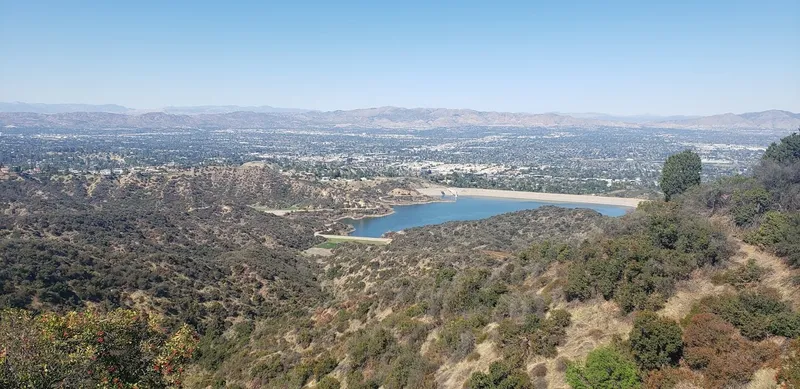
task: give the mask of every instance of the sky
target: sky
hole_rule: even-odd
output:
[[[198,105],[260,105],[327,110],[384,106],[464,108],[519,112],[598,112],[618,114],[680,114],[699,115],[781,109],[800,113],[800,1],[526,1],[371,1],[363,2],[251,1],[74,1],[0,0],[0,102],[119,104],[135,108]]]

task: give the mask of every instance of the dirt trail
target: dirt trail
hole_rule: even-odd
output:
[[[761,250],[754,246],[739,241],[740,245],[740,252],[732,259],[738,263],[743,264],[750,258],[754,258],[757,264],[762,267],[770,269],[762,281],[763,285],[774,288],[780,292],[785,300],[790,301],[795,310],[800,310],[800,288],[793,283],[794,278],[800,275],[800,271],[796,269],[792,269],[781,259],[767,252]]]

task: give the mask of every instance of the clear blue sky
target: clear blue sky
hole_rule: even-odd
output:
[[[592,1],[450,2],[414,1],[325,2],[147,1],[72,1],[0,0],[0,101],[60,103],[116,103],[137,108],[208,104],[267,105],[329,110],[381,106],[472,108],[481,110],[682,114],[706,114],[774,109],[800,110],[800,0],[768,1]]]

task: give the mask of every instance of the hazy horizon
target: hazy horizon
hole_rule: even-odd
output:
[[[422,109],[468,110],[480,112],[489,112],[538,115],[545,114],[551,114],[567,116],[573,116],[577,118],[588,118],[599,117],[640,119],[649,117],[656,118],[685,117],[700,117],[730,114],[738,115],[748,113],[771,111],[784,111],[796,114],[800,112],[775,108],[760,110],[749,110],[738,112],[718,112],[707,115],[688,114],[677,112],[664,114],[647,112],[627,114],[621,114],[614,112],[601,112],[597,111],[575,112],[553,111],[540,112],[530,111],[484,110],[467,107],[433,107],[411,106],[397,106],[393,105],[360,107],[343,110],[336,109],[330,110],[309,109],[304,107],[292,107],[276,104],[253,105],[221,104],[179,105],[169,105],[157,107],[133,107],[112,102],[104,103],[81,103],[69,102],[49,103],[22,101],[0,101],[0,105],[5,104],[18,104],[36,106],[81,106],[104,107],[117,107],[131,110],[131,114],[154,112],[163,112],[168,109],[186,109],[231,107],[243,108],[246,113],[247,109],[260,108],[271,108],[288,112],[329,112],[389,108],[406,109],[410,110]],[[100,111],[75,110],[77,111],[61,111],[58,113],[75,112],[106,112]],[[28,111],[4,111],[0,109],[0,112],[30,112]]]
[[[686,4],[678,5],[619,1],[608,4],[582,3],[489,4],[474,2],[446,4],[411,3],[393,4],[227,4],[137,2],[128,4],[89,1],[78,5],[51,1],[27,2],[0,0],[0,84],[0,101],[24,101],[48,103],[105,104],[109,102],[138,109],[206,105],[273,106],[327,111],[386,106],[462,108],[506,112],[601,112],[616,115],[707,115],[770,110],[800,111],[800,50],[800,29],[793,16],[800,13],[800,3],[791,0]]]

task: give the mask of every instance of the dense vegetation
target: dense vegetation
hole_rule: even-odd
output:
[[[93,387],[161,388],[180,386],[185,367],[191,359],[197,344],[196,334],[187,326],[183,326],[170,335],[147,315],[127,310],[116,310],[106,314],[90,311],[72,312],[62,315],[47,313],[37,316],[21,310],[5,310],[0,313],[0,386],[4,388]]]
[[[679,324],[649,312],[637,314],[628,341],[620,345],[621,355],[630,354],[639,366],[635,373],[647,388],[673,388],[680,384],[714,388],[738,387],[750,381],[757,370],[770,366],[780,366],[775,380],[789,388],[797,386],[796,352],[791,349],[782,351],[771,339],[800,338],[800,314],[793,307],[798,302],[785,300],[784,293],[764,285],[765,276],[771,271],[751,259],[744,264],[717,271],[713,278],[714,282],[731,285],[736,291],[713,295],[697,301],[692,311]],[[687,276],[680,269],[689,270],[695,265],[724,263],[730,254],[724,245],[713,244],[690,231],[706,231],[695,217],[696,225],[682,225],[672,229],[662,221],[671,219],[685,223],[693,219],[685,215],[697,214],[733,224],[732,235],[784,258],[788,267],[797,267],[800,263],[799,229],[800,157],[800,135],[794,134],[769,147],[753,176],[732,177],[692,188],[682,195],[673,197],[665,219],[651,219],[650,238],[657,243],[691,241],[689,245],[666,245],[659,249],[682,248],[668,256],[669,260],[654,268],[678,270],[667,278],[674,280]],[[631,366],[620,364],[600,369],[602,381],[597,381],[589,387],[625,387],[630,385]],[[587,387],[588,377],[576,368],[567,379],[573,388]],[[592,285],[608,285],[605,296],[617,299],[611,278],[594,277]],[[622,309],[658,309],[658,305],[631,305],[619,299]],[[611,352],[606,349],[598,349],[590,354],[584,369],[588,371],[594,352]],[[578,297],[586,297],[586,289],[575,288]],[[688,253],[694,259],[677,259],[679,254]],[[797,274],[791,287],[797,288]],[[614,262],[606,262],[605,270]],[[646,207],[666,207],[654,204]],[[643,245],[639,243],[635,247],[640,250]]]
[[[534,388],[571,386],[575,388],[670,388],[685,384],[713,388],[736,387],[751,381],[756,373],[772,367],[778,384],[797,382],[797,348],[800,326],[795,284],[784,282],[797,275],[800,228],[797,138],[796,134],[771,147],[753,174],[698,185],[693,181],[665,201],[648,202],[621,218],[609,218],[589,210],[544,207],[476,221],[454,222],[412,229],[395,235],[386,247],[351,243],[329,244],[331,255],[313,256],[304,251],[322,241],[313,234],[332,220],[314,215],[279,217],[255,209],[293,206],[346,209],[364,195],[368,204],[392,189],[389,182],[338,195],[339,188],[320,189],[319,184],[291,182],[267,168],[207,170],[174,177],[0,182],[3,201],[0,216],[0,306],[14,309],[1,318],[3,384],[42,376],[42,360],[53,359],[53,376],[29,385],[43,388],[59,382],[102,386],[105,379],[143,386],[318,388]],[[144,314],[113,310],[122,306],[160,318],[163,327],[186,341],[179,363],[186,363],[182,378],[165,377],[159,359],[170,338],[154,328]],[[97,353],[97,331],[110,334],[101,341],[120,347],[109,354],[137,358],[123,368],[99,358],[64,361],[78,349]],[[785,276],[753,259],[741,258],[740,246],[759,245],[765,256],[778,255],[786,265]],[[686,299],[686,287],[700,280],[716,289],[692,297],[686,310],[674,310],[675,300]],[[63,371],[93,372],[77,379]],[[34,347],[17,339],[39,339]],[[142,356],[122,346],[148,351]]]

